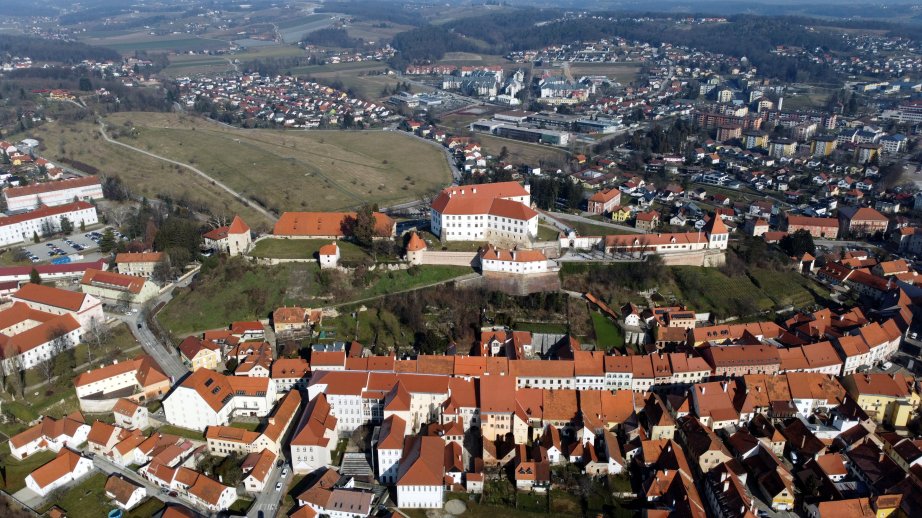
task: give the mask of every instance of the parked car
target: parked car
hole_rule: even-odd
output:
[[[282,487],[282,483],[280,481],[278,484],[277,482],[275,489],[276,491],[280,491]]]

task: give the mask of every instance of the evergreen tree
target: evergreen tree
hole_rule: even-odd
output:
[[[38,271],[33,267],[30,273],[30,283],[35,284],[42,284],[42,280]]]

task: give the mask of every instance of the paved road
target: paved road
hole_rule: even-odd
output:
[[[173,377],[175,383],[189,371],[180,359],[177,350],[173,344],[165,344],[159,341],[156,335],[149,329],[141,312],[125,315],[114,315],[127,324],[135,337],[141,344],[147,354],[153,357],[167,375]],[[172,284],[169,288],[154,299],[150,307],[155,307],[161,303],[166,303],[170,301],[175,288],[188,286],[195,275],[191,275],[180,282]],[[141,328],[137,327],[140,322]]]
[[[581,222],[594,225],[606,227],[634,233],[645,233],[647,232],[629,226],[613,223],[601,221],[581,216],[564,213],[548,211],[541,211],[541,213],[545,215],[547,221],[562,223],[558,220],[565,220]],[[554,225],[562,230],[566,230],[560,225]]]
[[[288,484],[291,479],[291,469],[285,479],[280,479],[281,468],[273,466],[268,476],[264,490],[257,494],[255,500],[248,511],[247,516],[251,518],[271,518],[277,516],[281,516],[287,509],[279,509],[281,501],[288,488]],[[282,484],[281,490],[276,491],[275,486],[281,480]]]
[[[191,165],[173,160],[121,142],[110,138],[105,131],[105,123],[99,120],[99,130],[104,139],[108,142],[134,151],[165,162],[183,167],[195,173],[235,197],[242,203],[261,213],[272,222],[276,222],[278,217],[255,203],[250,201],[244,196],[220,181],[210,176],[199,169]]]

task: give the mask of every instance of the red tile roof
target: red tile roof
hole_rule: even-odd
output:
[[[92,185],[101,183],[98,177],[92,176],[82,177],[50,182],[37,183],[20,187],[10,187],[3,190],[7,198],[38,194]]]
[[[336,236],[341,237],[345,236],[345,228],[348,218],[356,218],[356,212],[284,212],[274,226],[273,234],[280,236]],[[395,222],[390,217],[383,213],[374,213],[377,234],[382,237],[387,237],[393,234]]]

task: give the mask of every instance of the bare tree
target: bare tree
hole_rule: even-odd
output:
[[[106,324],[95,317],[92,317],[89,323],[86,335],[85,335],[88,341],[87,354],[87,362],[93,362],[93,351],[94,347],[97,349],[108,343],[111,338],[111,331]]]
[[[120,205],[111,209],[108,214],[110,221],[120,228],[122,228],[134,214],[134,210],[128,205]]]
[[[222,213],[223,214],[214,214],[209,217],[207,224],[210,228],[214,229],[230,225],[229,224],[229,219],[226,214]]]
[[[23,367],[22,360],[18,350],[13,344],[7,344],[4,348],[4,357],[7,359],[2,369],[6,375],[6,381],[9,387],[9,391],[15,400],[16,396],[23,397],[24,390]]]

